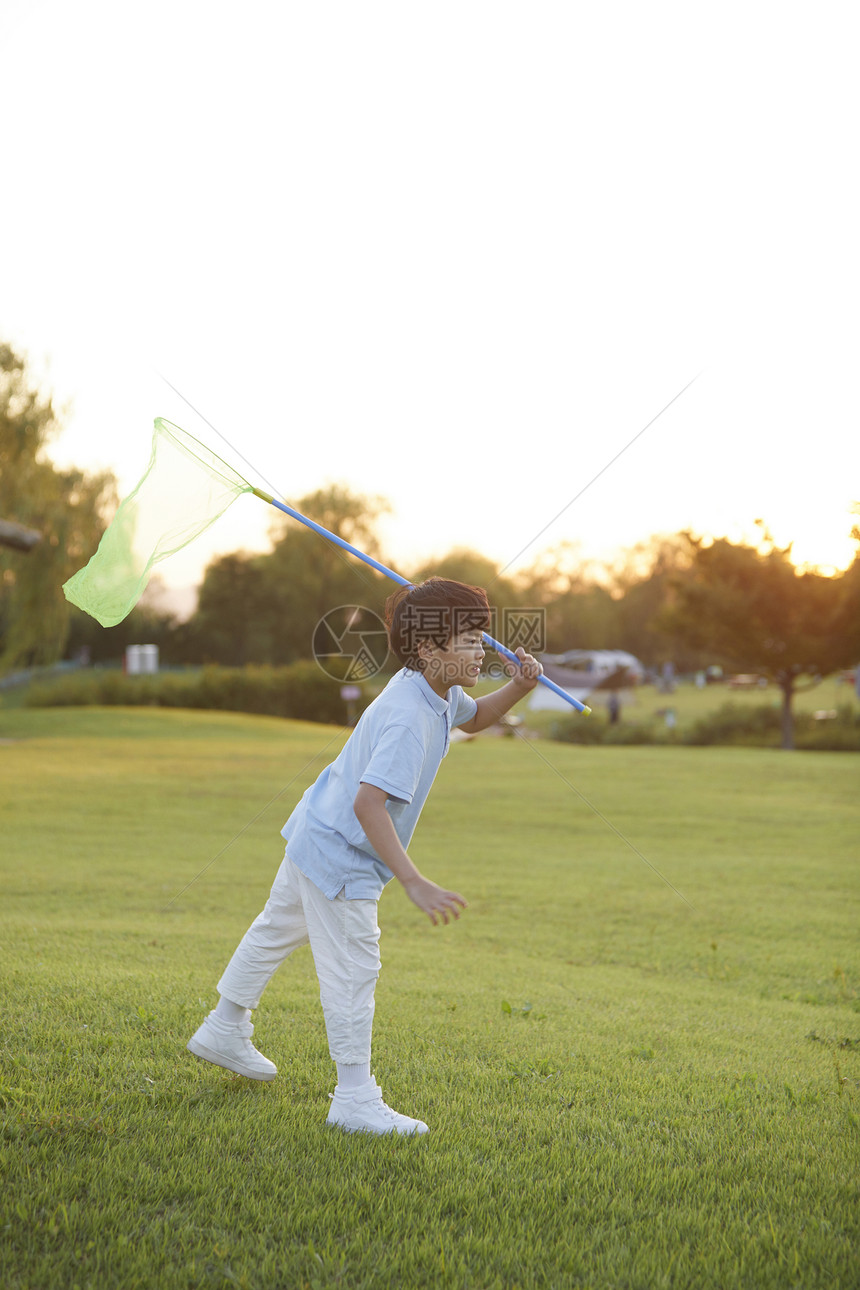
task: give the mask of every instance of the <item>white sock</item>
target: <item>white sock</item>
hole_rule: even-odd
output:
[[[369,1082],[371,1077],[370,1068],[370,1061],[366,1063],[350,1064],[337,1063],[337,1072],[338,1088],[342,1091],[352,1091]]]
[[[251,1010],[220,996],[215,1011],[215,1017],[225,1024],[234,1026],[250,1020]]]

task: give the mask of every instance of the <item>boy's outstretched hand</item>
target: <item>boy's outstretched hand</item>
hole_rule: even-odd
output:
[[[460,894],[442,888],[420,874],[400,842],[390,816],[385,808],[387,793],[375,785],[361,783],[354,804],[356,817],[378,855],[404,887],[409,897],[430,919],[434,926],[440,921],[447,924],[450,918],[459,919],[461,908],[468,904]]]
[[[403,883],[408,896],[430,919],[434,926],[440,921],[447,925],[450,917],[456,920],[460,917],[460,908],[466,908],[467,902],[460,894],[443,889],[430,880],[420,876],[408,880]]]

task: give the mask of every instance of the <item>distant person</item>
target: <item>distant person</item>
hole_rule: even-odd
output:
[[[386,1134],[424,1134],[427,1124],[388,1108],[370,1070],[375,987],[380,968],[377,902],[387,881],[396,876],[413,902],[435,924],[458,918],[467,901],[457,892],[443,889],[419,872],[406,850],[455,726],[474,734],[492,725],[536,684],[542,667],[520,647],[516,652],[521,664],[507,685],[477,700],[464,692],[477,682],[484,653],[481,633],[491,622],[487,597],[482,588],[435,577],[419,585],[399,588],[385,603],[390,647],[403,666],[361,716],[342,751],[305,793],[281,831],[288,845],[266,906],[247,931],[218,983],[219,1001],[186,1046],[196,1056],[249,1078],[269,1081],[277,1074],[276,1066],[253,1046],[251,1016],[273,974],[296,948],[311,943],[331,1055],[337,1067],[337,1082],[326,1122],[344,1130]]]
[[[609,718],[610,725],[618,722],[620,714],[620,700],[617,691],[612,691],[609,696],[608,704]]]

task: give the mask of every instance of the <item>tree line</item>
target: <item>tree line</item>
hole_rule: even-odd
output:
[[[42,539],[28,554],[0,547],[0,670],[48,662],[87,651],[93,663],[120,659],[129,643],[158,643],[165,664],[281,664],[311,657],[314,630],[322,617],[339,606],[361,605],[381,617],[392,583],[337,547],[283,516],[273,526],[271,551],[260,554],[237,552],[215,558],[205,571],[195,612],[186,622],[158,610],[156,598],[146,597],[123,624],[107,630],[65,602],[61,584],[92,555],[117,496],[111,475],[59,470],[48,460],[47,448],[60,423],[51,401],[32,387],[23,358],[0,344],[0,518],[39,530]],[[702,539],[691,533],[656,537],[621,555],[614,566],[598,568],[576,559],[576,548],[564,545],[545,552],[527,569],[509,577],[478,551],[455,549],[422,567],[400,571],[416,582],[433,573],[484,586],[501,622],[505,610],[538,609],[544,619],[546,652],[607,648],[627,650],[653,670],[670,661],[683,673],[718,664],[766,676],[782,689],[787,713],[797,687],[860,661],[860,553],[846,572],[832,577],[795,568],[789,547],[779,549],[764,531],[758,546]],[[296,508],[360,549],[380,558],[377,526],[386,502],[334,484],[297,500]]]

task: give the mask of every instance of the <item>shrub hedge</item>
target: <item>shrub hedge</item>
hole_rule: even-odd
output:
[[[781,712],[778,707],[765,705],[750,709],[728,703],[712,713],[697,720],[684,737],[684,742],[694,745],[742,744],[747,746],[776,747],[781,746]],[[810,712],[795,712],[794,717],[794,742],[796,748],[805,750],[848,751],[860,751],[860,716],[855,715],[847,704],[836,710],[836,717],[819,720]]]
[[[347,716],[346,704],[340,696],[340,683],[326,676],[314,661],[302,661],[280,667],[259,665],[236,668],[208,666],[200,670],[129,676],[117,670],[93,670],[31,685],[26,696],[27,706],[136,705],[233,711],[336,724],[343,723]],[[356,712],[360,712],[373,696],[366,694],[354,704]]]
[[[751,708],[729,703],[695,721],[687,730],[668,729],[664,724],[625,722],[612,725],[598,721],[584,721],[580,718],[561,719],[552,730],[552,737],[560,741],[581,744],[623,745],[647,744],[705,746],[724,745],[777,748],[781,746],[781,716],[779,708],[767,705]],[[818,720],[809,712],[794,713],[794,741],[797,750],[860,751],[860,715],[856,715],[849,705],[838,708],[836,717]]]
[[[330,678],[311,660],[278,667],[254,664],[241,668],[210,666],[197,670],[130,677],[115,669],[81,671],[30,685],[25,699],[28,706],[136,705],[234,711],[335,724],[344,723],[348,715],[338,682]],[[780,747],[781,723],[779,708],[767,704],[751,708],[729,703],[695,721],[688,729],[668,729],[662,721],[609,723],[575,717],[558,719],[551,730],[552,739],[582,745],[663,745]],[[835,718],[817,720],[808,712],[795,713],[795,747],[806,750],[860,751],[860,717],[847,705],[839,708]],[[354,704],[355,716],[366,707],[374,695],[364,686],[361,699]]]

